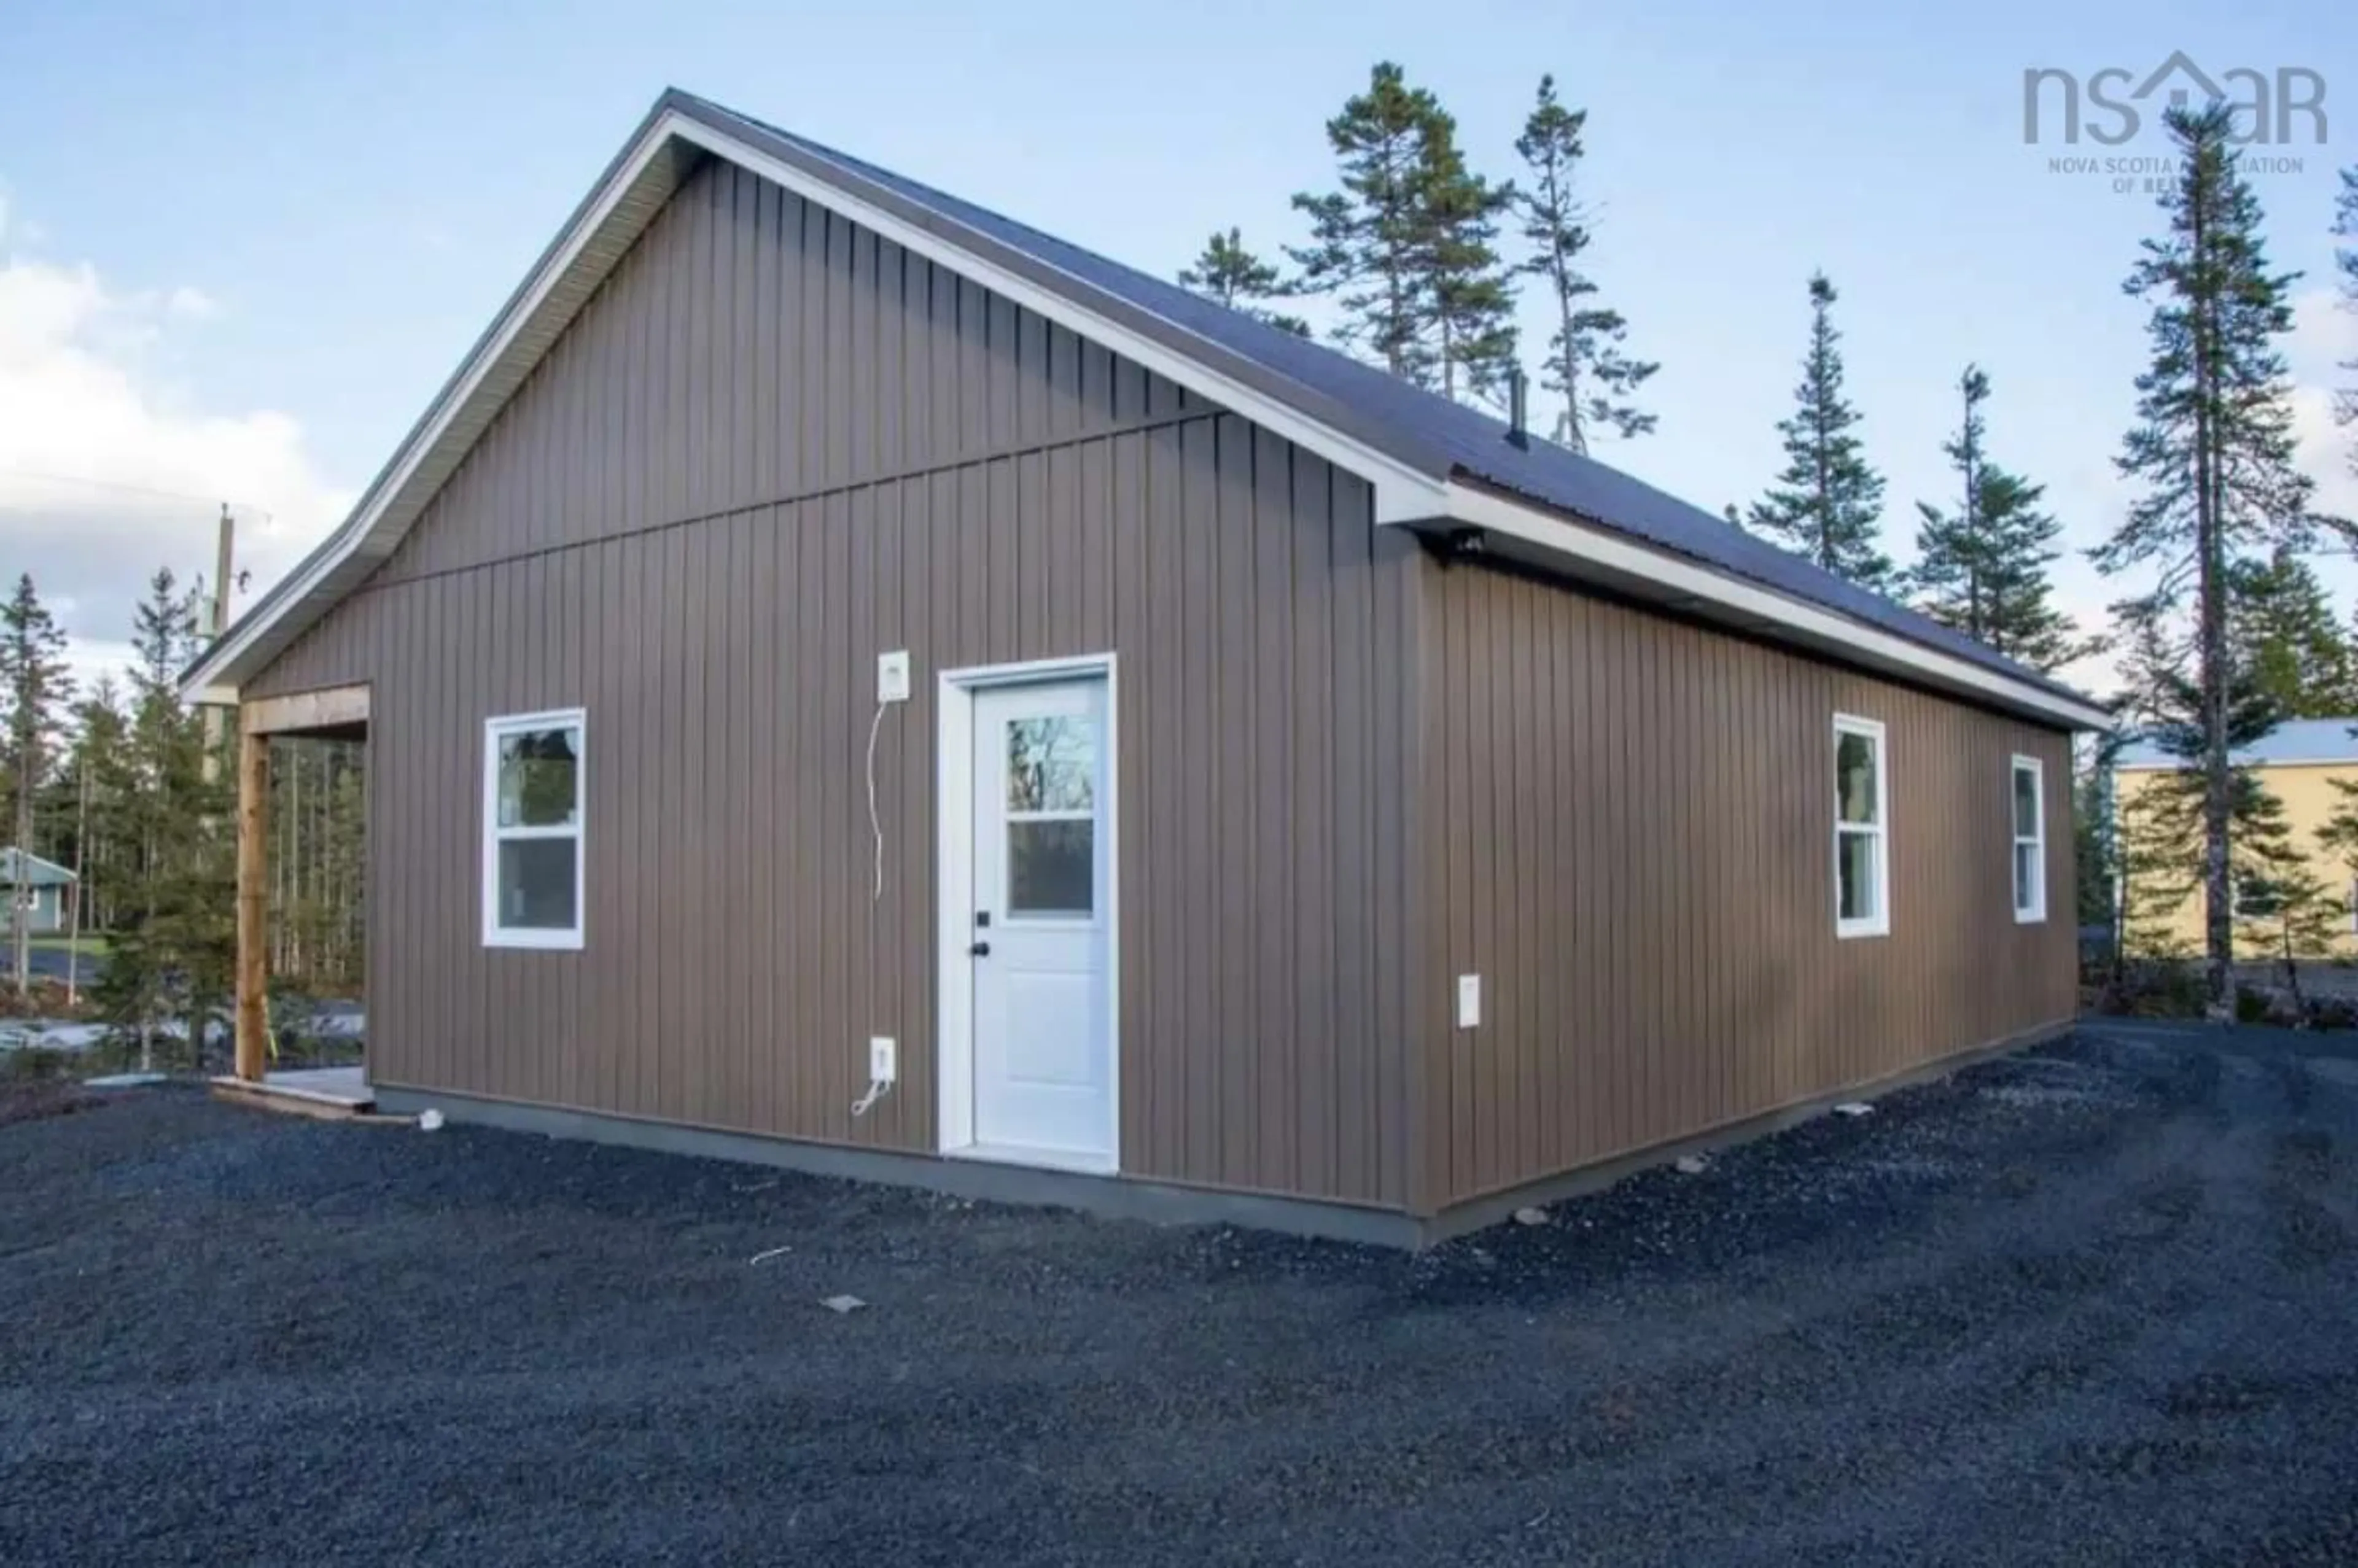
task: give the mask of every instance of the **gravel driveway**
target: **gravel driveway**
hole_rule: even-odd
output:
[[[2358,1560],[2357,1049],[2341,1039],[2107,1028],[1725,1154],[1699,1177],[1664,1172],[1419,1258],[1211,1229],[1180,1230],[1014,1210],[495,1131],[314,1124],[148,1089],[74,1115],[0,1127],[0,1562],[916,1563],[2347,1563]],[[842,1316],[817,1303],[842,1292],[871,1304]]]

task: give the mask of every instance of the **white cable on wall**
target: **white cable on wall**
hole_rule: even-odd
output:
[[[867,746],[866,774],[867,803],[873,844],[873,878],[871,903],[880,903],[883,888],[883,844],[877,795],[876,755],[882,723],[889,705],[880,701],[872,720]]]

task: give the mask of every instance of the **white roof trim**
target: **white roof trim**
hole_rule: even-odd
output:
[[[1628,587],[1654,600],[2072,728],[2111,729],[2109,713],[1736,578],[1535,507],[1434,477],[1298,410],[1199,360],[904,219],[676,107],[663,108],[612,168],[344,524],[204,654],[181,681],[185,699],[233,704],[240,686],[384,561],[586,301],[676,189],[691,148],[723,157],[1125,357],[1368,481],[1379,525],[1458,522],[1519,541],[1577,574]]]
[[[234,703],[238,686],[385,557],[576,312],[677,187],[676,169],[665,172],[663,160],[686,146],[728,159],[1130,359],[1365,479],[1373,486],[1378,522],[1433,516],[1441,507],[1444,483],[1194,359],[990,261],[674,107],[658,114],[589,201],[350,518],[258,607],[229,630],[182,678],[182,697],[199,702]],[[272,634],[306,605],[316,612],[274,640]]]
[[[1448,488],[1445,515],[1451,521],[1520,541],[1574,574],[1636,589],[1648,598],[1738,628],[1772,633],[1778,641],[1819,650],[1833,657],[2074,729],[2109,730],[2115,721],[2108,711],[1701,565],[1482,490],[1453,483]]]

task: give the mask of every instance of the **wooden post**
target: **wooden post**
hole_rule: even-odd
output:
[[[235,1076],[242,1080],[259,1081],[265,1076],[266,1054],[267,918],[267,816],[269,735],[250,731],[241,723],[239,739],[236,939]]]

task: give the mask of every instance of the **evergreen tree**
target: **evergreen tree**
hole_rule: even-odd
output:
[[[30,924],[27,899],[28,856],[37,853],[35,804],[49,774],[52,749],[70,691],[63,657],[66,638],[38,598],[32,577],[21,574],[10,598],[0,608],[0,743],[4,743],[11,798],[10,830],[16,849],[15,885],[7,889],[13,979],[19,996],[29,994]]]
[[[1276,265],[1261,259],[1242,243],[1239,230],[1232,226],[1225,234],[1214,232],[1195,262],[1176,276],[1179,285],[1249,317],[1298,336],[1309,337],[1310,326],[1302,319],[1268,308],[1264,302],[1287,297],[1293,291],[1282,280]]]
[[[234,850],[227,765],[209,766],[201,718],[180,703],[174,676],[197,649],[197,595],[178,590],[171,572],[161,569],[151,580],[149,597],[136,609],[127,794],[118,826],[139,871],[118,918],[97,999],[117,1031],[135,1037],[145,1054],[158,1019],[176,1013],[185,1024],[191,1065],[200,1070],[209,1025],[226,1012],[234,968]]]
[[[2289,276],[2269,271],[2260,231],[2260,206],[2237,168],[2233,114],[2223,104],[2198,112],[2173,108],[2165,117],[2178,153],[2171,188],[2161,197],[2168,232],[2147,242],[2125,290],[2153,306],[2148,330],[2154,362],[2136,380],[2138,423],[2128,434],[2116,467],[2146,489],[2113,537],[2091,554],[2106,573],[2158,565],[2159,584],[2145,602],[2148,613],[2166,613],[2194,595],[2193,687],[2200,694],[2203,886],[2209,1011],[2214,1020],[2230,1019],[2233,908],[2230,857],[2236,788],[2230,761],[2234,669],[2229,629],[2229,565],[2241,555],[2266,544],[2304,545],[2310,532],[2310,483],[2294,466],[2289,388],[2277,339],[2290,329]]]
[[[1809,281],[1812,322],[1794,415],[1778,424],[1789,461],[1775,488],[1751,508],[1747,523],[1752,530],[1833,572],[1878,592],[1895,588],[1893,565],[1878,546],[1884,480],[1867,464],[1855,428],[1861,417],[1843,395],[1844,364],[1830,313],[1838,295],[1823,272]]]
[[[2080,636],[2072,620],[2053,605],[2049,568],[2061,553],[2055,544],[2062,525],[2040,506],[2045,491],[1988,460],[1984,406],[1989,395],[1988,377],[1976,366],[1968,365],[1959,382],[1963,411],[1958,433],[1943,447],[1959,474],[1959,506],[1952,514],[1920,502],[1919,560],[1908,579],[1926,598],[1921,607],[1930,617],[2035,668],[2049,671],[2095,650],[2095,642]]]
[[[2358,165],[2342,170],[2342,188],[2338,201],[2335,233],[2358,242]],[[2335,256],[2343,308],[2358,315],[2358,243],[2336,249]],[[2342,424],[2358,426],[2358,380],[2336,392],[2336,417]],[[2358,472],[2358,433],[2354,433],[2349,459],[2353,472]],[[2342,362],[2342,368],[2358,377],[2358,356]]]
[[[66,795],[56,816],[72,826],[63,859],[79,873],[78,894],[86,927],[105,930],[135,880],[135,869],[125,855],[120,827],[132,783],[128,718],[120,689],[111,675],[102,676],[73,710],[73,730],[65,777],[59,783]]]
[[[2230,630],[2236,664],[2246,671],[2284,719],[2338,718],[2353,712],[2353,656],[2322,585],[2305,560],[2281,545],[2264,559],[2242,558],[2230,563]]]
[[[1512,185],[1495,185],[1468,168],[1457,145],[1454,118],[1436,110],[1423,145],[1420,176],[1425,233],[1420,252],[1431,303],[1442,394],[1454,399],[1461,389],[1481,395],[1499,393],[1518,362],[1513,275],[1495,248],[1499,219],[1515,199]]]
[[[1327,140],[1339,163],[1339,189],[1322,195],[1297,193],[1292,203],[1310,218],[1313,244],[1289,250],[1308,290],[1335,293],[1344,317],[1335,334],[1344,343],[1368,354],[1392,373],[1421,386],[1432,386],[1439,371],[1430,341],[1435,308],[1430,288],[1430,224],[1427,149],[1442,111],[1431,92],[1408,87],[1399,65],[1383,61],[1373,68],[1368,91],[1352,97],[1326,125]]]
[[[1576,191],[1586,111],[1565,109],[1558,99],[1552,75],[1541,78],[1536,104],[1515,145],[1528,173],[1528,183],[1517,189],[1515,205],[1529,248],[1520,269],[1544,280],[1555,308],[1556,325],[1541,373],[1541,385],[1565,399],[1556,427],[1556,440],[1575,451],[1586,452],[1590,434],[1610,428],[1625,438],[1652,432],[1659,421],[1632,401],[1639,387],[1660,369],[1656,362],[1630,359],[1623,350],[1628,323],[1620,313],[1595,303],[1597,286],[1583,269],[1582,256],[1595,239]]]
[[[2115,850],[2123,887],[2122,924],[2126,946],[2136,951],[2174,957],[2174,915],[2188,899],[2206,890],[2208,867],[2203,825],[2209,797],[2205,692],[2188,674],[2190,636],[2150,601],[2132,601],[2118,610],[2126,642],[2122,670],[2129,687],[2128,716],[2137,731],[2174,761],[2172,767],[2143,775],[2142,784],[2121,801]],[[2233,847],[2229,881],[2266,881],[2280,869],[2264,822],[2274,802],[2254,772],[2231,766],[2227,796]],[[2224,713],[2230,747],[2237,752],[2257,742],[2282,717],[2257,683],[2230,661]]]
[[[2235,779],[2234,919],[2247,951],[2264,952],[2281,964],[2297,1009],[2302,1006],[2299,964],[2328,957],[2342,932],[2342,905],[2334,890],[2314,873],[2305,852],[2296,843],[2281,801],[2252,773],[2239,773]]]

